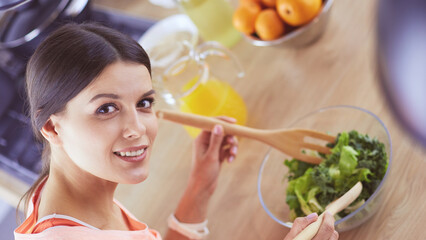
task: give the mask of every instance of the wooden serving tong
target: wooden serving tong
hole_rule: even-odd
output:
[[[351,204],[358,197],[362,190],[362,186],[361,182],[357,182],[353,187],[342,196],[327,206],[326,211],[330,212],[333,215],[341,211]],[[309,225],[292,240],[311,240],[315,236],[319,229],[322,223],[324,217],[324,213],[322,213],[317,220]]]

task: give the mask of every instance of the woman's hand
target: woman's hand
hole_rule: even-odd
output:
[[[238,150],[238,141],[233,135],[225,135],[221,125],[217,125],[210,131],[202,131],[198,137],[194,140],[193,161],[190,176],[186,190],[181,199],[175,212],[175,215],[178,220],[185,223],[198,223],[206,220],[208,202],[216,187],[222,163],[226,160],[231,163],[235,158]],[[236,123],[235,119],[227,117],[217,117],[225,122]]]
[[[221,165],[226,160],[231,163],[235,159],[238,149],[238,142],[235,136],[231,135],[224,135],[224,131],[222,125],[217,125],[210,131],[202,131],[198,137],[194,140],[193,161],[190,178],[190,182],[197,185],[197,189],[204,192],[209,195],[213,193],[216,187]],[[218,119],[235,124],[235,119],[227,117],[218,117]]]
[[[338,240],[339,236],[338,232],[334,230],[334,217],[328,212],[326,212],[322,223],[318,232],[312,240]],[[300,232],[310,224],[314,222],[318,219],[318,214],[314,213],[304,217],[296,218],[290,231],[283,240],[291,240],[295,238]]]

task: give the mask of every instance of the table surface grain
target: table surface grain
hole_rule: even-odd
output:
[[[258,128],[276,128],[286,126],[304,114],[325,106],[345,104],[365,108],[378,115],[389,129],[393,145],[393,163],[387,183],[384,188],[383,203],[376,214],[368,221],[357,228],[340,234],[340,239],[426,239],[426,230],[423,226],[426,222],[426,166],[425,151],[419,144],[412,140],[396,121],[382,92],[375,68],[377,0],[336,0],[332,10],[331,17],[325,33],[318,41],[308,47],[297,49],[274,47],[266,48],[253,46],[242,40],[231,49],[241,62],[246,72],[246,77],[236,88],[246,102],[249,114],[247,125]],[[208,214],[210,233],[208,239],[234,239],[238,240],[283,239],[288,230],[271,219],[263,209],[258,199],[256,186],[259,168],[263,157],[268,148],[263,144],[247,139],[241,139],[237,159],[231,164],[224,164],[217,189],[211,201]],[[150,226],[164,234],[166,230],[166,218],[174,210],[185,187],[191,162],[192,140],[181,126],[162,121],[150,162],[150,176],[145,182],[137,185],[123,185],[119,187],[116,197],[135,215]],[[152,5],[149,1],[129,0],[116,1],[110,0],[95,0],[94,5],[116,9],[130,15],[158,20],[177,13],[176,9],[165,9]],[[236,8],[237,0],[232,0],[231,4]]]

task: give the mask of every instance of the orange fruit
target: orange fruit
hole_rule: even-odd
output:
[[[261,4],[259,3],[257,3],[253,1],[254,2],[247,2],[241,5],[242,6],[243,6],[250,9],[253,13],[257,15],[262,9]]]
[[[254,3],[260,6],[261,5],[261,1],[263,0],[239,0],[239,4],[242,5],[246,4],[246,3],[250,4]]]
[[[261,11],[256,19],[255,26],[255,30],[258,36],[263,40],[272,40],[277,38],[283,35],[284,33],[284,24],[283,22],[277,13],[274,9],[265,9]]]
[[[277,0],[276,7],[278,13],[283,20],[290,25],[295,26],[299,26],[307,23],[316,17],[319,13],[321,9],[322,0]]]
[[[264,6],[272,8],[275,8],[276,4],[276,1],[278,0],[261,0],[261,2],[262,2]]]
[[[255,29],[256,28],[254,28],[257,15],[259,14],[261,10],[260,6],[255,4],[256,3],[247,3],[243,5],[242,5],[235,10],[233,17],[233,24],[235,28],[239,31],[244,33],[248,35],[254,33]]]

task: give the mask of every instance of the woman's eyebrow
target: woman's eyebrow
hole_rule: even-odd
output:
[[[107,93],[102,93],[100,94],[99,94],[93,97],[89,102],[90,103],[96,100],[97,99],[105,97],[106,98],[116,99],[120,99],[120,96],[116,95],[117,94]],[[154,91],[156,90],[152,89],[142,95],[142,98],[153,94],[156,92]]]
[[[99,94],[93,97],[89,102],[90,103],[96,100],[97,99],[105,97],[106,98],[116,99],[120,99],[120,97],[118,95],[110,93],[101,93],[103,94]]]
[[[142,98],[153,94],[156,92],[154,91],[156,90],[152,89],[142,95]]]

